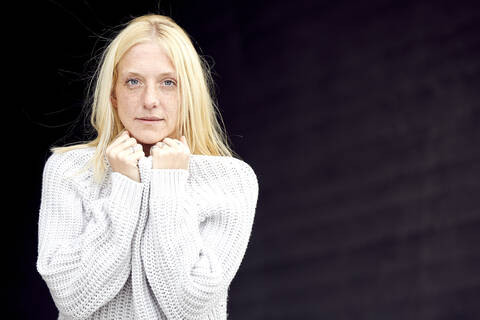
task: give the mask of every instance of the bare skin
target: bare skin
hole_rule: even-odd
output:
[[[187,143],[186,139],[183,135],[180,140],[169,138],[168,137],[164,139],[160,142],[152,146],[151,152],[153,160],[153,169],[184,169],[188,170],[190,154],[191,154],[190,150]]]
[[[125,131],[111,142],[106,151],[107,158],[112,168],[112,171],[121,173],[126,176],[135,181],[140,182],[140,178],[138,166],[139,159],[145,155],[142,148],[138,144],[135,138],[130,137],[129,131]],[[135,152],[131,151],[135,150]]]
[[[120,119],[126,130],[107,147],[107,157],[114,172],[119,172],[136,181],[140,181],[138,166],[139,159],[145,156],[152,156],[153,169],[188,169],[191,152],[184,136],[177,139],[177,131],[176,124],[179,101],[175,68],[163,47],[155,42],[144,42],[136,45],[129,49],[120,60],[117,67],[118,78],[113,89],[111,99],[113,107],[117,110]],[[132,146],[136,148],[133,153]]]
[[[107,148],[106,153],[113,172],[119,172],[135,181],[140,182],[140,178],[138,164],[139,159],[145,156],[142,145],[137,143],[136,139],[130,136],[126,130],[113,141]],[[191,153],[184,135],[180,140],[167,137],[151,147],[152,165],[153,169],[183,169],[188,170],[190,157]]]

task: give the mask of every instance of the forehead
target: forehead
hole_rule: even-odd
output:
[[[171,73],[175,73],[175,68],[164,47],[159,43],[151,41],[137,44],[133,46],[128,50],[126,52],[120,60],[117,67],[120,74],[124,74],[130,72],[143,74],[162,73],[170,72]]]

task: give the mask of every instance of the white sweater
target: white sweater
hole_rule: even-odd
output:
[[[228,288],[242,261],[248,244],[253,224],[258,194],[257,176],[249,165],[236,158],[217,156],[191,155],[189,169],[152,169],[152,157],[145,157],[139,160],[141,183],[137,182],[108,168],[103,184],[94,184],[92,168],[79,172],[93,155],[94,148],[84,148],[50,156],[44,168],[41,203],[39,217],[39,233],[37,270],[46,282],[59,313],[59,319],[226,319]]]

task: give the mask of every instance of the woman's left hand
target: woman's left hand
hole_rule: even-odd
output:
[[[153,160],[153,169],[184,169],[188,170],[190,157],[190,150],[187,143],[185,136],[182,136],[180,140],[169,138],[165,138],[151,147],[151,153]]]

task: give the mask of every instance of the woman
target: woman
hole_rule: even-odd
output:
[[[41,206],[39,218],[39,240],[37,270],[45,281],[59,312],[59,319],[226,319],[228,288],[239,267],[245,253],[253,224],[258,194],[257,178],[251,167],[243,161],[233,157],[216,117],[215,107],[209,92],[209,71],[195,50],[187,34],[170,18],[159,15],[146,15],[133,20],[113,39],[104,52],[96,77],[91,121],[98,137],[87,143],[54,149],[44,168]]]

